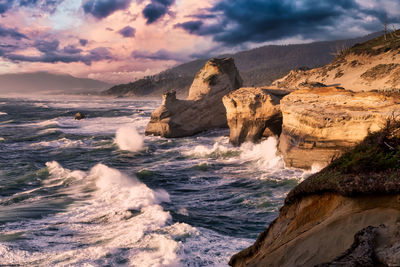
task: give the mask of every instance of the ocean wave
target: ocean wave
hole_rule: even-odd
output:
[[[0,112],[0,116],[3,115],[8,115],[8,114],[4,112]]]
[[[281,156],[277,156],[277,149],[278,141],[276,137],[270,137],[258,144],[246,143],[242,144],[241,148],[242,152],[240,155],[240,159],[247,161],[254,161],[263,169],[284,169],[284,163]]]
[[[65,184],[65,191],[81,199],[68,207],[66,211],[37,220],[23,221],[9,223],[0,230],[0,263],[7,265],[35,265],[39,263],[44,266],[65,265],[86,266],[111,265],[142,266],[175,266],[226,265],[233,251],[238,251],[251,244],[252,240],[224,236],[208,229],[196,228],[185,223],[173,222],[170,213],[164,210],[160,204],[164,202],[170,202],[169,194],[164,190],[151,189],[137,179],[126,175],[117,170],[98,163],[88,172],[74,171],[64,168],[58,163],[54,161],[46,164],[50,176],[42,182],[46,186],[54,186],[73,178],[74,183]],[[4,240],[15,238],[13,242],[3,242]]]
[[[56,265],[57,263],[77,265],[91,264],[93,265],[114,264],[119,261],[140,266],[158,266],[179,263],[176,252],[180,244],[175,239],[174,233],[183,226],[179,224],[167,225],[171,220],[171,216],[158,204],[170,201],[168,193],[163,190],[152,190],[135,178],[129,177],[116,170],[101,164],[96,165],[87,173],[79,171],[71,171],[62,167],[56,162],[47,162],[47,166],[50,176],[45,183],[55,185],[72,177],[82,182],[81,186],[95,185],[96,189],[91,198],[74,204],[67,211],[43,219],[26,222],[18,222],[8,224],[13,229],[17,228],[24,233],[21,242],[3,243],[0,247],[0,263],[8,265],[16,264],[29,265],[39,262],[44,265]],[[9,234],[7,227],[0,234],[0,235]],[[75,192],[79,188],[75,182]],[[183,235],[191,235],[185,230]],[[193,230],[189,225],[186,229]],[[83,240],[85,245],[81,246]],[[163,230],[163,234],[158,233]]]
[[[80,147],[84,145],[84,142],[81,140],[72,140],[65,138],[61,138],[61,139],[50,141],[43,141],[31,144],[29,145],[32,147],[42,147],[61,148],[73,148]],[[51,131],[49,131],[45,133],[51,133]]]
[[[135,127],[128,125],[130,126],[124,126],[118,129],[116,133],[115,142],[119,147],[121,150],[125,150],[133,152],[139,151],[143,146],[143,136],[138,133]]]

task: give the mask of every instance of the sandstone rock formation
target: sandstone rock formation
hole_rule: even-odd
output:
[[[277,219],[261,234],[253,245],[235,255],[231,258],[230,265],[235,266],[399,266],[400,262],[400,167],[398,163],[400,159],[400,123],[389,124],[381,131],[370,135],[356,147],[337,159],[319,173],[313,175],[294,188],[288,195]]]
[[[373,265],[338,265],[330,264],[322,266],[376,266],[379,262],[385,266],[396,266],[399,262],[400,253],[397,249],[400,245],[400,210],[399,195],[377,196],[363,196],[352,198],[344,197],[338,194],[328,193],[321,196],[317,195],[307,196],[291,204],[287,204],[281,209],[279,217],[269,226],[267,230],[260,234],[254,245],[233,256],[229,264],[234,266],[313,266],[339,260],[353,244],[355,235],[361,230],[369,226],[376,227],[382,225],[372,237],[375,244],[371,247],[367,246],[363,249],[371,249],[370,253],[358,253],[361,257],[359,263],[367,263],[372,261]],[[373,252],[375,258],[369,258]],[[390,254],[391,250],[395,253]]]
[[[223,97],[223,103],[226,109],[227,118],[230,131],[230,142],[236,145],[239,145],[246,141],[256,142],[260,140],[262,136],[266,137],[276,135],[280,135],[282,127],[282,115],[279,107],[280,99],[289,93],[288,91],[263,88],[258,88],[250,87],[248,88],[241,88]]]
[[[400,32],[397,37],[392,36],[385,41],[383,36],[376,38],[364,43],[355,45],[351,48],[338,50],[336,59],[331,63],[322,67],[309,70],[292,70],[289,74],[273,83],[273,85],[283,88],[301,89],[303,83],[321,83],[330,86],[337,86],[354,91],[368,91],[375,90],[390,91],[394,90],[398,91],[400,88],[400,55],[398,52],[399,46]]]
[[[189,95],[187,100],[178,100],[174,91],[163,95],[163,100],[162,105],[153,112],[149,123],[146,129],[146,135],[158,135],[166,137],[180,137],[193,135],[202,131],[218,127],[227,127],[226,112],[222,102],[222,97],[226,94],[239,88],[242,84],[242,80],[236,68],[232,58],[217,59],[215,58],[208,61],[202,69],[197,74],[189,91]]]
[[[400,114],[400,101],[393,97],[387,96],[374,92],[353,92],[332,87],[323,87],[325,88],[303,89],[294,92],[282,99],[280,105],[283,117],[283,124],[279,147],[287,167],[294,167],[307,169],[315,165],[326,166],[333,158],[338,156],[343,152],[354,146],[365,138],[369,132],[374,132],[379,130],[384,126],[387,119],[394,114]]]

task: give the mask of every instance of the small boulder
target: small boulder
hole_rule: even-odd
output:
[[[86,118],[85,114],[80,112],[77,112],[74,117],[76,121],[77,120],[80,120]]]

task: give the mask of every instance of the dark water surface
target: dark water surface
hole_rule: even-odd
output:
[[[69,97],[19,98],[0,98],[0,265],[79,266],[191,266],[225,266],[231,255],[253,243],[259,233],[275,218],[287,192],[297,184],[303,173],[297,170],[284,169],[282,161],[275,154],[276,139],[271,138],[257,145],[245,144],[237,149],[228,144],[228,130],[216,130],[188,138],[170,139],[155,137],[144,137],[144,131],[152,110],[159,105],[158,101]],[[88,118],[77,122],[72,117],[79,111],[85,113]],[[134,151],[121,150],[120,146]]]

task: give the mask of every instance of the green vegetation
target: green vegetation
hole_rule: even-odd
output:
[[[389,64],[379,64],[368,70],[360,76],[363,78],[370,81],[374,81],[373,80],[382,78],[390,74],[391,71],[395,69],[400,65],[398,64],[393,63]]]
[[[332,162],[328,168],[336,171],[342,174],[380,172],[391,169],[400,169],[400,123],[388,120],[386,127],[381,131],[370,135],[365,138],[364,141],[338,159]]]
[[[353,53],[357,55],[365,54],[370,55],[375,55],[386,52],[392,50],[396,50],[400,49],[400,29],[391,33],[387,34],[386,41],[384,35],[378,37],[363,43],[356,44],[352,47],[345,52],[347,53]]]

